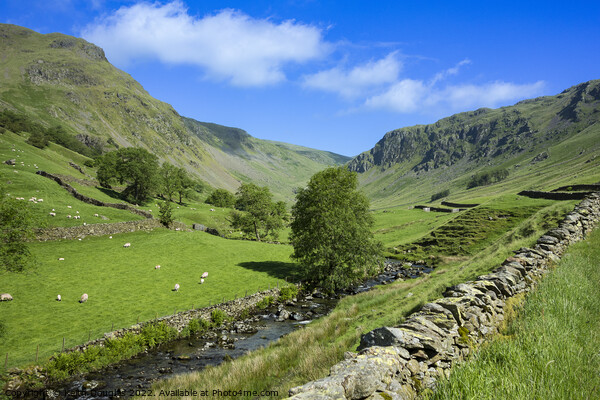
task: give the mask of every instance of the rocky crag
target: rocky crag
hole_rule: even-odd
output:
[[[443,297],[425,305],[398,327],[381,327],[362,336],[358,354],[347,352],[345,360],[333,366],[328,377],[291,389],[289,394],[294,399],[346,399],[350,400],[367,399],[372,400],[415,399],[424,388],[435,388],[437,378],[449,376],[452,366],[464,360],[476,347],[496,334],[504,316],[505,301],[518,294],[532,290],[551,264],[556,263],[569,245],[583,239],[600,222],[600,191],[587,197],[553,229],[540,237],[533,248],[521,248],[491,273],[475,280],[448,288]]]

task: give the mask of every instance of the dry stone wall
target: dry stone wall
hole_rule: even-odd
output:
[[[529,291],[535,286],[538,278],[547,272],[549,265],[558,261],[568,245],[583,239],[597,224],[600,219],[600,193],[594,193],[585,199],[555,227],[539,238],[534,248],[521,248],[491,273],[474,280],[448,288],[443,297],[425,305],[400,325],[395,327],[381,327],[363,335],[357,354],[348,352],[344,361],[333,366],[328,377],[291,389],[289,394],[294,399],[346,399],[351,400],[366,399],[370,400],[411,399],[417,398],[420,391],[425,388],[434,389],[438,377],[449,376],[451,367],[469,355],[473,349],[496,333],[504,317],[504,306],[507,299],[517,294]]]
[[[84,195],[80,193],[74,188],[58,176],[40,170],[35,173],[55,181],[61,186],[69,192],[74,197],[79,200],[92,205],[115,208],[129,211],[142,216],[149,219],[153,219],[152,214],[146,211],[140,210],[130,205],[122,203],[107,203]]]

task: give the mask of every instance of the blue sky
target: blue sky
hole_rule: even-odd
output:
[[[457,112],[510,105],[524,98],[555,94],[575,84],[600,77],[600,1],[374,1],[261,0],[245,1],[206,1],[20,0],[0,0],[0,22],[20,25],[42,33],[59,32],[83,38],[103,47],[110,62],[132,75],[155,97],[172,105],[182,115],[204,121],[242,128],[255,137],[298,144],[352,156],[369,149],[388,131],[412,125],[430,123]]]

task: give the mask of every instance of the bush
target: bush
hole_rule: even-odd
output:
[[[231,208],[235,205],[236,199],[234,194],[224,189],[217,189],[209,195],[205,201],[206,204],[210,204],[218,207]]]
[[[223,311],[219,309],[214,309],[211,313],[211,319],[213,322],[214,326],[219,326],[223,324],[223,322],[228,318],[227,314]]]
[[[177,330],[169,326],[163,322],[158,322],[160,323],[155,323],[144,326],[140,334],[142,345],[146,346],[151,348],[163,343],[167,342],[177,337]]]
[[[160,203],[159,204],[159,222],[165,226],[166,227],[168,227],[173,223],[174,219],[172,211],[172,207],[171,202],[167,200]]]
[[[473,188],[479,186],[483,186],[499,182],[505,179],[510,175],[507,169],[499,169],[494,171],[488,172],[483,172],[472,176],[467,185],[467,189]]]
[[[447,197],[450,194],[450,190],[448,189],[441,191],[432,195],[430,201],[432,202],[441,198]]]
[[[29,137],[25,142],[35,147],[42,149],[48,146],[49,142],[48,136],[43,133],[39,132],[33,132],[35,133],[31,133]]]
[[[298,293],[298,289],[295,285],[291,285],[280,288],[279,301],[287,301],[292,299],[296,297]]]
[[[274,298],[271,296],[267,296],[260,300],[256,305],[258,309],[265,309],[272,305],[274,301]]]

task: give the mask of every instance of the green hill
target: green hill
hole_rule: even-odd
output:
[[[542,190],[577,183],[594,183],[600,180],[599,162],[600,144],[600,79],[577,85],[555,96],[549,96],[523,101],[513,106],[496,109],[482,109],[453,115],[430,125],[421,125],[399,129],[389,132],[370,150],[359,155],[349,162],[349,169],[360,173],[360,180],[364,189],[379,206],[411,204],[428,201],[434,194],[449,188],[451,200],[470,202],[500,193],[515,193],[524,189]],[[496,171],[502,171],[509,176],[497,185],[481,186],[467,190],[473,175],[492,174]]]
[[[181,116],[169,105],[153,98],[129,75],[111,65],[107,60],[102,49],[84,40],[57,33],[43,35],[28,29],[12,25],[0,24],[0,109],[7,109],[30,118],[46,127],[59,126],[89,147],[106,151],[123,146],[139,146],[147,149],[166,161],[185,168],[194,176],[207,182],[212,186],[235,190],[241,182],[250,181],[269,186],[279,199],[292,200],[294,188],[303,184],[311,175],[327,166],[345,163],[350,158],[322,151],[256,139],[239,129],[195,121]]]

